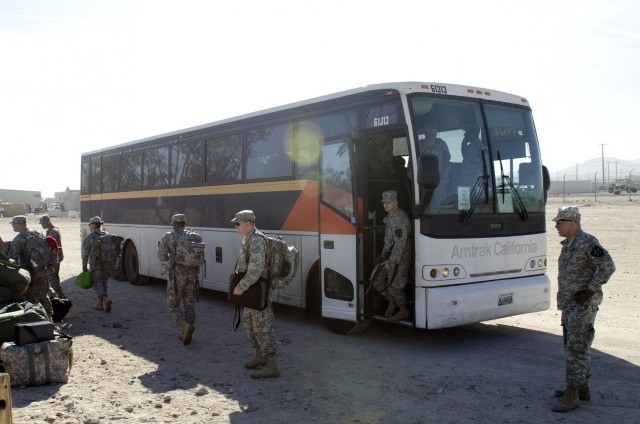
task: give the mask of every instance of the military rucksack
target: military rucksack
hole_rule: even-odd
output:
[[[179,265],[190,267],[199,267],[203,265],[205,261],[205,243],[202,242],[202,237],[197,233],[186,229],[182,233],[175,246],[175,263]]]
[[[121,252],[121,245],[125,238],[114,234],[105,233],[100,234],[99,238],[91,240],[91,253],[92,259],[99,259],[104,264],[116,265],[116,263]]]
[[[288,245],[281,236],[275,238],[260,234],[265,238],[266,244],[266,263],[269,271],[271,287],[275,289],[282,289],[286,288],[296,275],[299,264],[299,251],[293,246]]]
[[[57,250],[52,250],[44,235],[36,231],[30,231],[31,234],[26,237],[25,248],[31,255],[30,264],[21,264],[21,265],[38,271],[46,268],[49,266],[54,265],[57,261]]]

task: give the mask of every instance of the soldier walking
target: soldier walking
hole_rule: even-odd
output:
[[[602,285],[606,283],[615,271],[615,266],[611,257],[595,237],[583,231],[580,222],[581,216],[577,207],[568,206],[559,209],[557,216],[553,218],[558,234],[565,239],[561,242],[562,247],[558,262],[558,283],[557,306],[562,312],[563,339],[566,365],[566,390],[556,390],[555,396],[561,399],[553,407],[554,412],[566,412],[579,407],[579,399],[586,401],[591,399],[588,381],[590,374],[590,351],[595,332],[594,327],[595,318],[603,298]]]
[[[49,282],[51,287],[59,298],[66,299],[66,297],[61,287],[59,273],[60,267],[60,263],[64,258],[61,240],[61,234],[59,228],[53,225],[50,218],[46,213],[39,220],[39,222],[46,231],[46,236],[50,236],[56,240],[58,247],[57,261],[50,275],[50,280]]]
[[[195,330],[195,305],[199,286],[198,279],[199,267],[187,266],[176,263],[176,256],[187,256],[186,231],[186,218],[184,214],[174,214],[171,223],[173,230],[165,233],[158,245],[158,259],[164,263],[169,277],[167,287],[167,304],[169,312],[177,323],[181,330],[180,339],[184,345],[189,345],[192,340],[192,335]],[[181,308],[181,302],[184,309]]]
[[[82,246],[82,271],[86,272],[89,264],[91,271],[93,287],[97,297],[97,303],[94,310],[103,310],[108,313],[112,310],[112,302],[108,297],[108,280],[112,269],[112,264],[107,261],[103,261],[100,249],[100,238],[108,233],[102,229],[104,223],[99,216],[95,216],[90,219],[88,224],[90,232],[83,241]]]
[[[276,341],[274,331],[274,317],[271,299],[271,293],[269,293],[268,307],[261,311],[245,307],[243,309],[243,325],[247,335],[255,349],[255,357],[244,364],[245,368],[252,369],[263,366],[261,370],[250,374],[250,378],[274,378],[279,376],[276,359]],[[260,278],[269,279],[269,273],[266,263],[266,242],[264,234],[255,227],[256,217],[252,210],[243,210],[236,213],[232,220],[237,230],[243,237],[240,254],[236,268],[237,272],[245,274],[234,290],[234,294],[239,296]]]

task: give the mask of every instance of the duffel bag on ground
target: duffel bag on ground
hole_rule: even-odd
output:
[[[33,304],[29,302],[22,302],[20,303],[12,303],[0,309],[0,343],[4,342],[13,341],[14,335],[14,327],[16,323],[34,322],[49,321],[44,307],[39,304]]]
[[[32,343],[18,346],[11,342],[4,343],[0,349],[0,360],[5,370],[10,376],[11,386],[30,386],[54,383],[67,383],[72,361],[72,340],[67,337],[60,337],[53,340],[36,343]]]
[[[65,299],[57,297],[49,297],[52,304],[53,312],[53,316],[52,318],[54,322],[58,322],[62,321],[69,311],[72,305],[71,299]]]
[[[20,294],[24,294],[26,292],[31,281],[30,273],[25,269],[11,262],[0,260],[0,286],[8,288]]]

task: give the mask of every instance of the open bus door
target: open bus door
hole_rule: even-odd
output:
[[[359,231],[362,235],[362,265],[363,271],[362,280],[365,288],[363,299],[363,316],[368,319],[375,317],[383,317],[387,306],[387,301],[376,291],[371,280],[379,256],[383,250],[385,227],[384,219],[386,215],[382,201],[382,193],[389,190],[395,190],[398,197],[398,207],[408,213],[410,218],[413,201],[409,162],[409,151],[405,132],[394,132],[371,132],[364,135],[363,140],[364,164],[361,170],[362,174],[360,179],[361,185],[358,191],[362,193],[363,213]],[[410,302],[413,296],[411,287],[407,287],[407,298]]]
[[[333,332],[345,334],[363,331],[369,322],[359,321],[358,301],[359,297],[358,274],[358,235],[356,229],[358,209],[356,191],[353,140],[346,138],[325,141],[322,148],[320,211],[321,303],[322,315],[325,325]]]

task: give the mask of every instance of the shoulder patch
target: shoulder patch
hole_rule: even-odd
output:
[[[605,253],[603,248],[601,246],[597,245],[596,246],[595,245],[590,253],[592,257],[600,257],[604,256]]]
[[[401,238],[403,233],[402,230],[403,229],[396,229],[395,232],[396,237]]]

